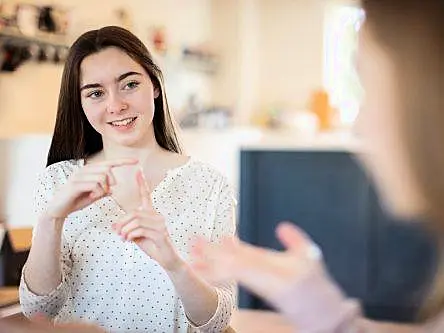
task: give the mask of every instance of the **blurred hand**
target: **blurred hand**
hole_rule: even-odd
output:
[[[280,252],[251,246],[232,237],[223,239],[219,244],[210,243],[201,237],[195,243],[192,249],[192,253],[194,261],[193,268],[211,282],[226,282],[230,280],[235,280],[245,287],[272,304],[276,304],[277,299],[302,278],[320,265],[321,252],[308,238],[303,232],[290,223],[283,222],[279,225],[276,231],[278,238],[287,250]]]
[[[65,219],[69,214],[86,207],[107,195],[111,194],[111,186],[117,184],[112,173],[112,168],[128,165],[133,165],[139,162],[134,159],[120,159],[118,160],[107,161],[99,163],[89,164],[81,168],[70,177],[67,183],[60,187],[57,192],[52,201],[49,205],[47,211],[48,216],[54,218],[58,218]]]
[[[134,241],[143,251],[160,265],[167,271],[173,271],[181,267],[183,262],[171,241],[166,225],[164,217],[154,209],[152,203],[151,192],[140,169],[136,175],[136,180],[138,184],[141,202],[141,206],[136,211],[129,213],[118,222],[112,225],[114,231],[126,241]]]

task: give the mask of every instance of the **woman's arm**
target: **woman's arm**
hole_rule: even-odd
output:
[[[177,271],[168,273],[181,299],[188,318],[193,326],[204,332],[220,332],[224,331],[231,321],[231,316],[236,304],[236,286],[233,281],[215,286],[210,284],[199,275],[186,263]],[[213,229],[210,239],[211,243],[219,243],[223,237],[232,236],[235,234],[236,225],[235,218],[235,210],[236,200],[234,199],[233,190],[224,177],[221,181]]]
[[[32,245],[26,264],[23,271],[24,276],[24,280],[30,291],[37,295],[44,295],[49,293],[57,287],[62,281],[61,258],[61,238],[64,219],[57,218],[53,218],[43,214],[40,218],[34,230]]]
[[[198,275],[178,254],[171,241],[165,222],[165,218],[153,208],[150,192],[141,172],[138,172],[137,177],[142,205],[137,211],[129,214],[113,226],[114,230],[126,240],[133,241],[149,256],[163,267],[169,276],[182,302],[186,314],[191,324],[202,332],[209,332],[214,333],[223,332],[229,324],[235,301],[235,286],[232,282],[224,286],[216,287],[211,285]],[[220,193],[211,241],[216,242],[224,236],[233,236],[235,227],[234,216],[234,201],[228,193],[228,186],[224,186]]]
[[[79,169],[66,179],[67,172],[73,172],[65,170],[63,162],[48,167],[39,179],[39,184],[35,196],[35,212],[38,217],[38,222],[34,229],[32,245],[29,256],[23,270],[20,288],[20,299],[24,313],[28,316],[38,313],[43,313],[50,317],[54,317],[66,301],[69,289],[66,284],[65,279],[69,274],[71,267],[69,248],[62,235],[64,221],[69,214],[82,209],[109,194],[110,186],[116,183],[111,171],[112,168],[130,164],[136,164],[137,160],[121,159],[88,165]]]
[[[183,262],[175,269],[167,272],[181,300],[187,316],[195,326],[199,327],[207,324],[216,312],[218,305],[218,295],[214,287],[210,285],[197,275],[187,263]]]
[[[34,204],[34,211],[36,218],[36,224],[33,230],[33,236],[31,249],[26,263],[23,269],[22,274],[19,291],[22,311],[28,318],[40,312],[50,318],[55,317],[67,299],[67,288],[66,284],[62,282],[64,277],[68,272],[70,268],[69,254],[67,252],[67,247],[62,245],[62,237],[63,219],[51,218],[46,213],[47,208],[53,197],[60,180],[59,168],[49,167],[40,176],[38,186],[35,193]]]

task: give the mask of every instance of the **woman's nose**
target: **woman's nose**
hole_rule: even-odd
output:
[[[109,98],[107,106],[107,111],[110,113],[119,113],[122,111],[126,110],[128,107],[125,101],[117,94],[114,93],[109,95]]]

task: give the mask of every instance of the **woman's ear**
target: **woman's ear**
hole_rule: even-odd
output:
[[[160,89],[155,87],[154,90],[154,99],[158,98],[160,94]]]

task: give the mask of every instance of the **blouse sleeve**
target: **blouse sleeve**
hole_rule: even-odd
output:
[[[236,207],[237,203],[232,188],[224,177],[221,183],[216,212],[213,231],[212,232],[210,242],[218,242],[225,236],[231,236],[235,234],[236,230]],[[195,326],[191,323],[192,327],[198,329],[199,332],[212,333],[216,333],[223,332],[230,325],[231,317],[236,305],[236,284],[233,282],[218,285],[215,287],[218,297],[218,303],[216,311],[213,316],[208,322],[201,326]]]
[[[38,313],[43,314],[50,318],[54,318],[58,313],[68,298],[69,290],[67,280],[72,264],[71,264],[69,247],[64,236],[62,236],[61,249],[61,260],[62,282],[52,291],[45,295],[38,295],[29,290],[23,268],[20,284],[19,291],[20,302],[22,310],[25,316],[29,317]],[[39,217],[46,209],[49,202],[53,196],[56,189],[59,185],[63,174],[61,174],[62,170],[57,170],[56,165],[52,165],[39,175],[37,187],[34,196],[34,219],[33,224],[36,225]]]

